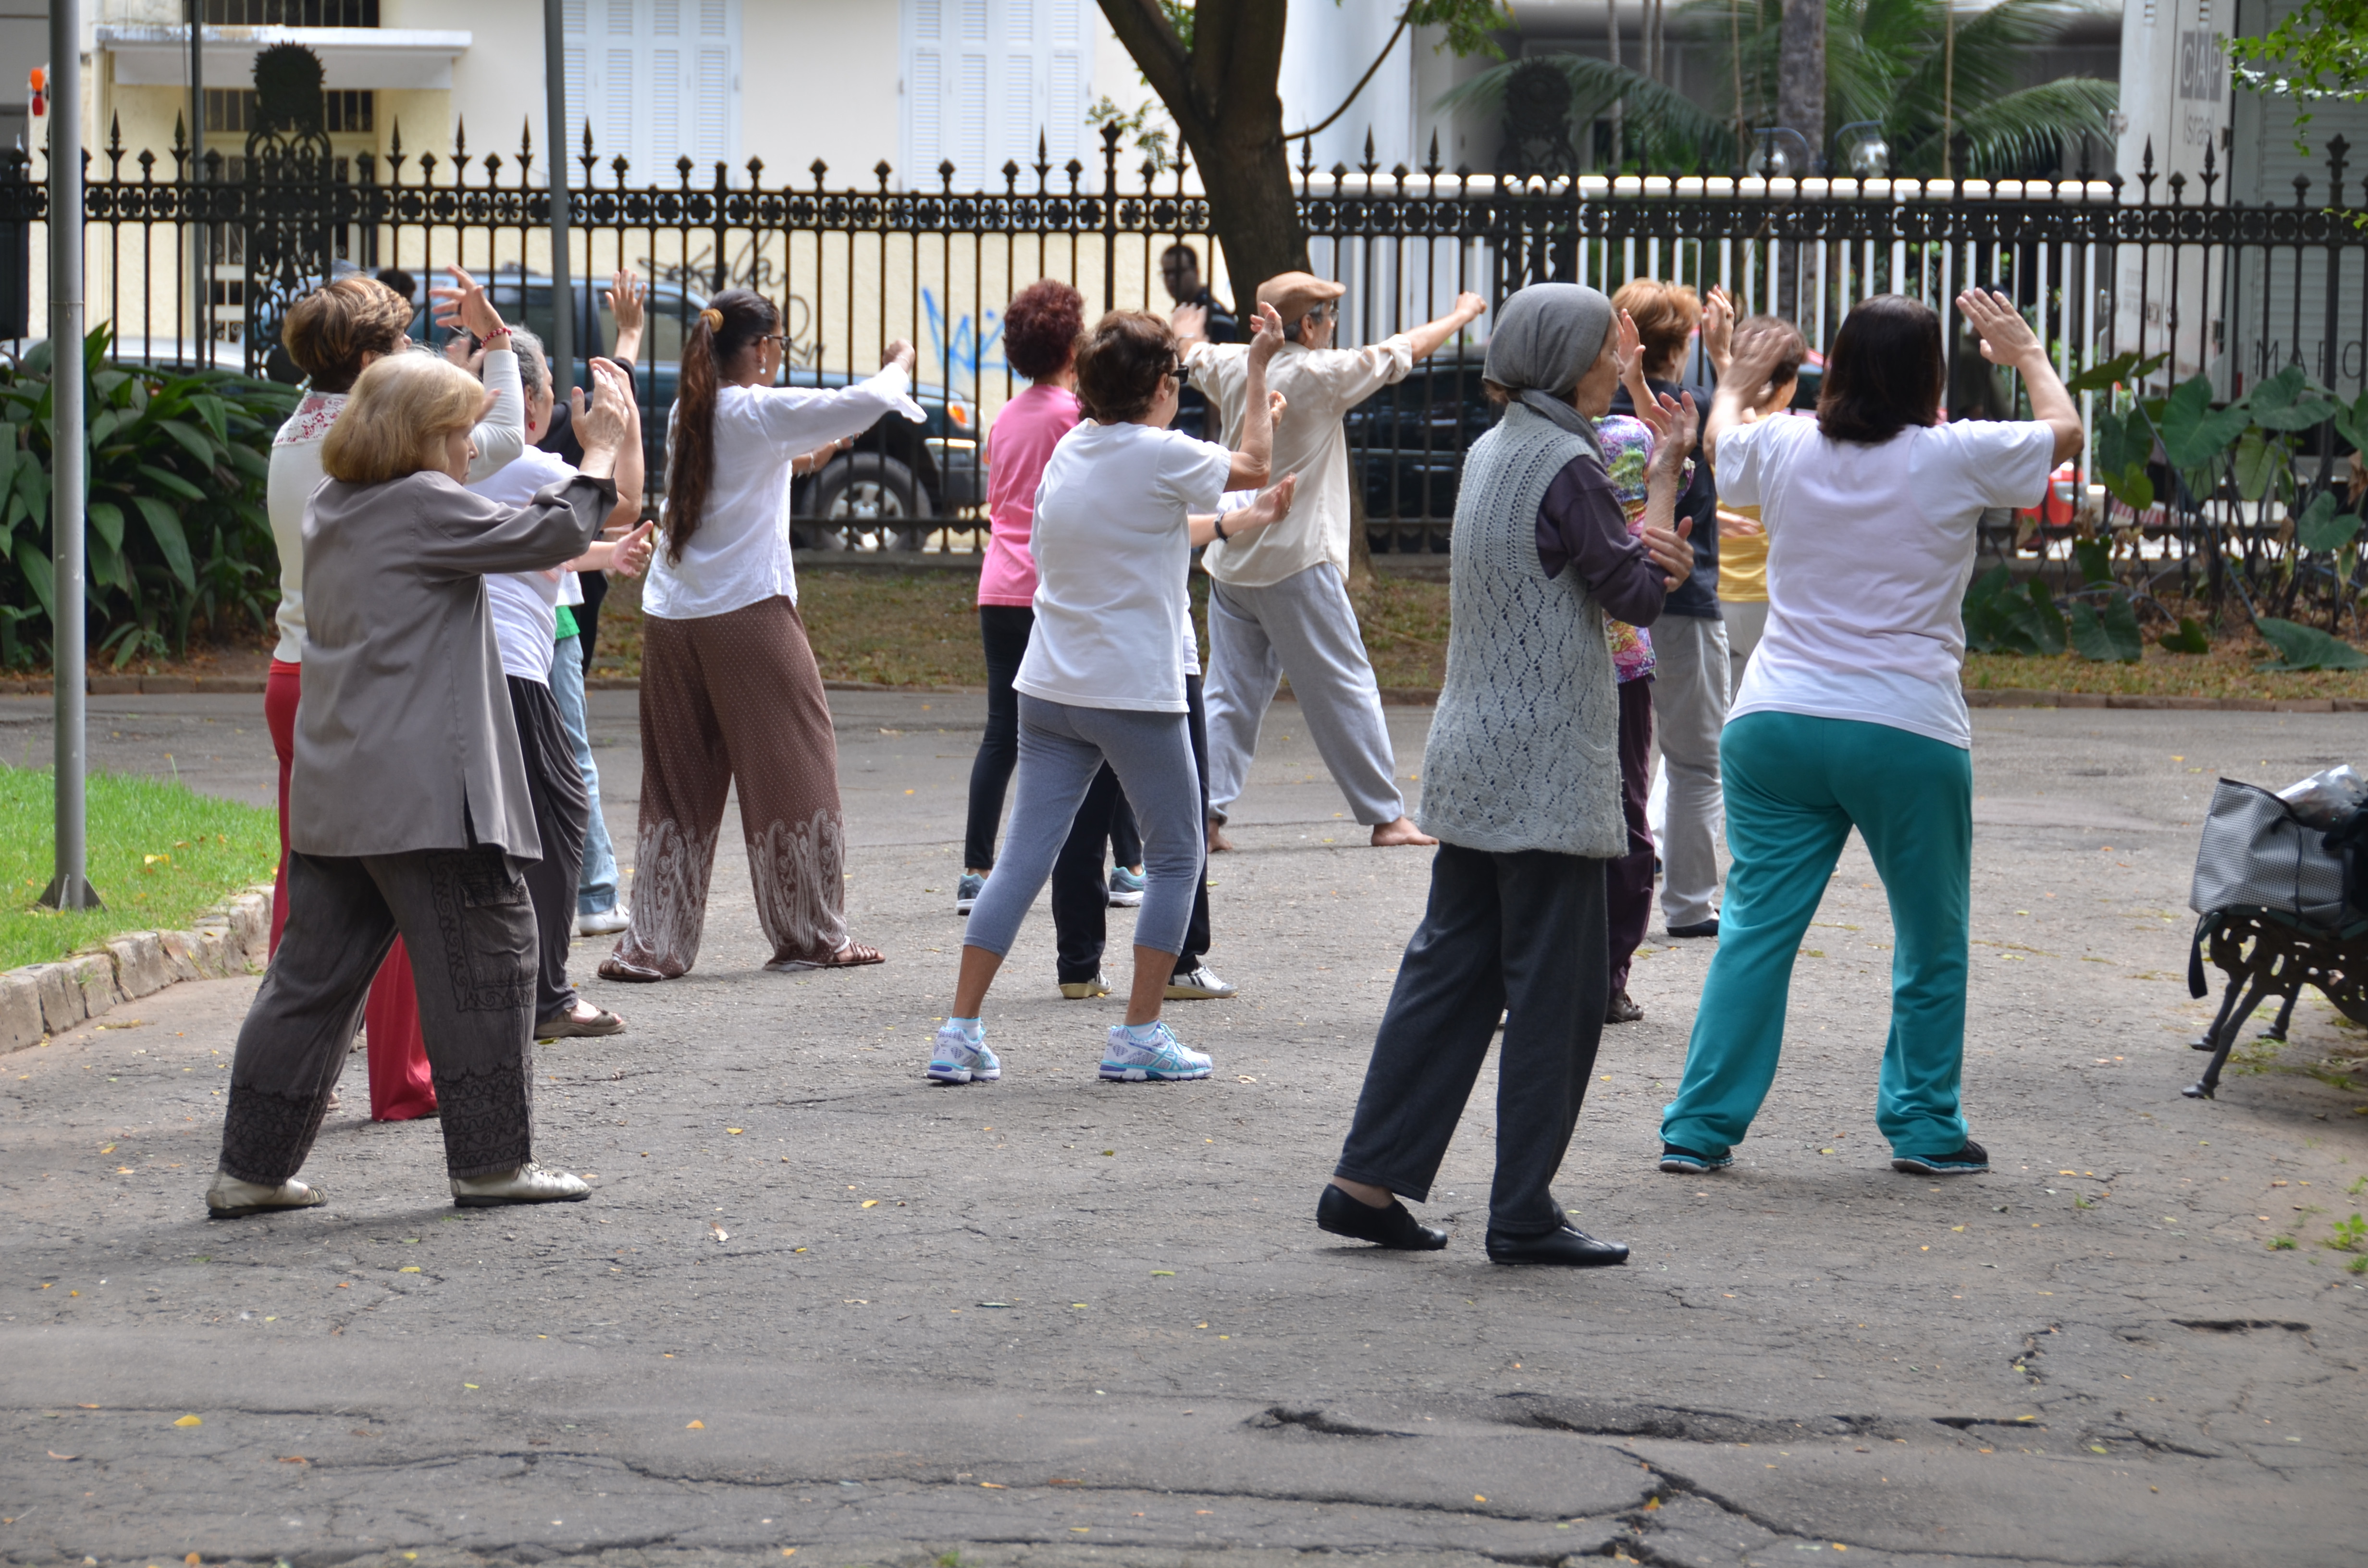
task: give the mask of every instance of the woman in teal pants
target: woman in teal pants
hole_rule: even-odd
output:
[[[1852,827],[1861,834],[1886,889],[1896,932],[1892,1019],[1881,1070],[1877,1118],[1898,1170],[1924,1175],[1978,1174],[1988,1166],[1960,1110],[1970,903],[1972,737],[1960,682],[1964,640],[1959,609],[1984,508],[2037,505],[2055,467],[2083,444],[2078,411],[2039,341],[2008,298],[1974,290],[1956,301],[1988,359],[2021,373],[2033,421],[1941,423],[1944,362],[1940,318],[1928,307],[1901,296],[1880,296],[1855,306],[1836,335],[1815,419],[1749,418],[1770,398],[1771,375],[1798,345],[1785,328],[1740,331],[1704,431],[1723,502],[1759,507],[1769,540],[1769,622],[1723,731],[1721,756],[1732,863],[1717,950],[1703,989],[1679,1095],[1665,1109],[1661,1170],[1695,1176],[1730,1164],[1775,1075],[1793,960]]]

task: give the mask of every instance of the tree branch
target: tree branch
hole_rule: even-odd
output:
[[[1191,76],[1191,58],[1155,0],[1098,0],[1114,33],[1183,132],[1194,137],[1212,118],[1195,91]]]
[[[1320,122],[1304,130],[1285,133],[1285,144],[1323,131],[1339,119],[1349,108],[1386,60],[1399,39],[1406,30],[1413,9],[1411,2],[1401,14],[1396,26],[1374,60],[1338,108]]]

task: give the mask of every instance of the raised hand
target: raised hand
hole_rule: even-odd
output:
[[[1467,323],[1474,321],[1486,312],[1487,305],[1486,298],[1475,292],[1464,291],[1458,294],[1452,313],[1463,316]]]
[[[917,358],[916,347],[909,340],[900,338],[893,341],[887,346],[882,363],[883,369],[893,365],[901,367],[910,378],[914,373]]]
[[[1179,342],[1187,345],[1205,340],[1207,310],[1200,304],[1178,305],[1171,312],[1170,325]]]
[[[1957,307],[1979,336],[1982,355],[1994,365],[2018,366],[2034,353],[2044,356],[2044,347],[2029,324],[2007,295],[1976,288],[1968,290],[1958,295]]]
[[[609,477],[617,451],[641,439],[639,411],[630,379],[619,365],[604,358],[594,358],[589,365],[597,393],[588,404],[583,388],[569,388],[571,420],[586,456],[581,471],[598,477]]]
[[[1647,522],[1639,536],[1651,560],[1665,574],[1665,589],[1672,589],[1693,572],[1695,562],[1689,538],[1692,525],[1691,518],[1681,518],[1672,528]]]
[[[1655,435],[1652,471],[1678,474],[1691,453],[1699,424],[1697,406],[1690,392],[1674,398],[1651,392],[1636,403],[1637,416]]]
[[[482,285],[459,265],[450,265],[446,269],[455,282],[431,290],[435,324],[450,328],[456,324],[482,339],[506,333],[508,329],[486,296]]]
[[[621,339],[628,333],[639,335],[644,324],[644,305],[647,289],[637,274],[629,269],[620,268],[613,272],[609,287],[605,296]]]
[[[1773,381],[1776,367],[1790,347],[1787,335],[1772,330],[1747,331],[1737,335],[1727,369],[1721,377],[1722,391],[1731,384],[1745,403],[1755,407],[1775,390]]]
[[[1723,286],[1713,286],[1704,302],[1704,312],[1701,330],[1704,353],[1716,377],[1724,381],[1732,357],[1732,342],[1736,315],[1732,299]]]
[[[1250,324],[1254,329],[1249,347],[1249,358],[1260,366],[1269,360],[1284,341],[1282,322],[1275,307],[1269,302],[1261,302]]]

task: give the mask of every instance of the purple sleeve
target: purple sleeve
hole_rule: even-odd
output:
[[[1566,465],[1554,481],[1541,505],[1536,524],[1536,540],[1541,567],[1549,581],[1574,565],[1581,582],[1611,618],[1639,627],[1651,625],[1660,616],[1666,593],[1664,575],[1628,530],[1625,514],[1601,465],[1585,455]]]

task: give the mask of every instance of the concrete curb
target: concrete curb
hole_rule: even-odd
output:
[[[1969,708],[2045,708],[2306,713],[2368,712],[2368,698],[2300,699],[2211,698],[2160,695],[2060,692],[2030,688],[1967,688],[1964,694]]]
[[[268,886],[256,886],[235,894],[199,917],[191,930],[136,931],[112,937],[93,949],[53,962],[24,966],[0,974],[0,1054],[40,1044],[50,1036],[183,981],[222,978],[252,971],[268,958],[271,894]]]

